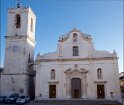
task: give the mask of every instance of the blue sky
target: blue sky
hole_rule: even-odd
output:
[[[106,50],[112,53],[115,48],[119,58],[119,71],[122,72],[123,70],[123,0],[19,0],[21,1],[21,5],[26,6],[30,6],[36,15],[37,19],[36,26],[36,40],[35,57],[39,51],[42,54],[55,51],[57,47],[57,43],[59,36],[60,36],[67,33],[74,28],[76,28],[80,30],[84,33],[91,34],[93,39],[94,45],[97,50]],[[7,27],[6,28],[7,20],[7,8],[10,7],[15,7],[16,5],[16,0],[1,0],[1,65],[3,65],[4,59],[5,40],[4,37],[6,35],[6,31]]]

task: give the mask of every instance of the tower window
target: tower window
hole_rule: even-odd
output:
[[[16,28],[21,28],[21,18],[19,14],[16,14],[15,19],[15,24]]]
[[[79,54],[79,50],[78,46],[73,46],[73,56],[78,56]]]
[[[51,79],[55,79],[55,70],[53,68],[51,71]]]
[[[97,77],[98,79],[102,79],[102,70],[103,69],[99,68],[97,70]]]
[[[33,31],[33,19],[31,17],[30,29],[30,31],[34,32]]]

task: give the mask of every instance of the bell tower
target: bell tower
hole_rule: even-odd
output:
[[[33,67],[30,66],[30,64],[34,61],[34,57],[35,39],[35,27],[36,17],[31,8],[29,7],[22,7],[18,2],[16,7],[14,7],[8,8],[8,12],[7,31],[5,38],[6,42],[5,52],[4,65],[4,70],[2,74],[1,92],[4,96],[4,94],[17,93],[21,94],[19,93],[30,95],[32,94],[33,97],[34,87],[33,81],[34,83],[33,76]],[[30,92],[31,91],[33,92]]]

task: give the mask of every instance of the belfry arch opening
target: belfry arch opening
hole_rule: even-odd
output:
[[[15,17],[15,27],[17,28],[21,28],[21,18],[20,14],[16,14]]]

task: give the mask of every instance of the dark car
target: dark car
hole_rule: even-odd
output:
[[[16,102],[18,104],[23,104],[31,102],[30,101],[30,97],[28,96],[23,95],[19,97]]]
[[[19,94],[13,94],[11,95],[5,99],[5,103],[16,103],[17,98],[18,100]]]
[[[6,96],[0,96],[0,103],[4,103],[6,98],[8,97]]]

